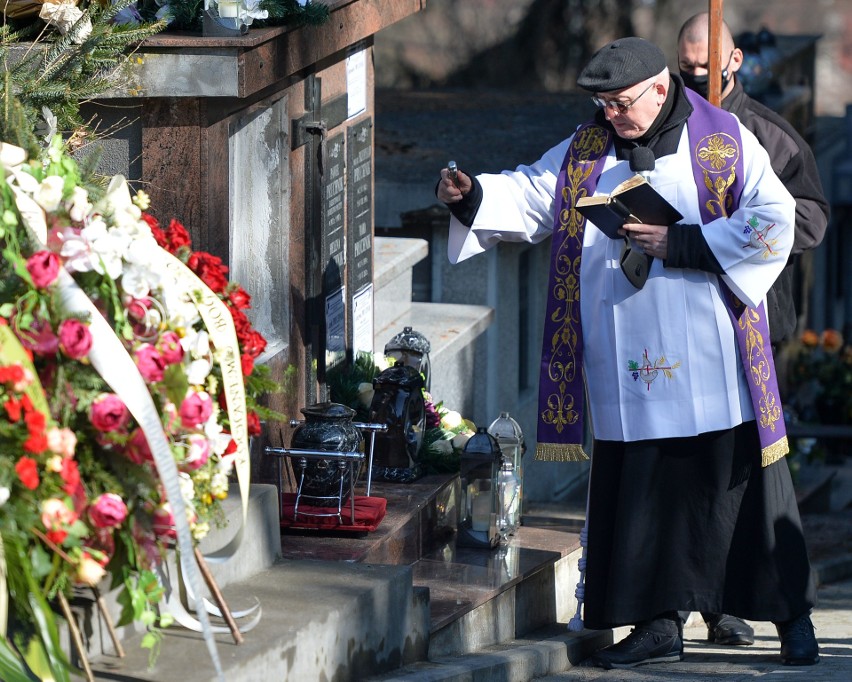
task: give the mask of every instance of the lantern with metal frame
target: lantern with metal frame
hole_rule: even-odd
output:
[[[498,479],[501,466],[501,452],[496,439],[489,435],[484,427],[480,427],[477,432],[467,442],[461,454],[460,470],[461,488],[461,500],[456,545],[465,547],[484,548],[493,548],[499,543],[500,535],[497,525],[498,517]]]
[[[414,330],[409,326],[405,326],[403,330],[394,336],[384,347],[385,356],[412,368],[423,375],[425,390],[431,391],[431,368],[429,356],[431,345],[428,339],[421,333]]]
[[[229,37],[242,36],[248,33],[252,18],[249,14],[245,0],[204,0],[204,7],[202,27],[202,34],[206,36]]]

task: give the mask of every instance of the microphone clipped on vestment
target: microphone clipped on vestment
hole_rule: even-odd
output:
[[[620,260],[620,266],[627,279],[638,289],[642,288],[647,280],[653,257],[646,254],[630,239],[626,237]],[[650,184],[650,173],[655,167],[655,157],[653,151],[646,147],[637,147],[631,150],[629,163],[631,171],[642,176]]]

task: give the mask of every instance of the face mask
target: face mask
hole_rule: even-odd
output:
[[[681,70],[680,74],[686,86],[701,95],[704,99],[708,99],[709,91],[709,75],[706,74],[698,76]],[[722,72],[722,76],[721,91],[724,92],[731,80],[733,74],[729,72],[730,63],[733,53],[732,52],[727,65]]]

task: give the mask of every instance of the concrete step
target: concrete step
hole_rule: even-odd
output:
[[[374,241],[374,327],[382,330],[409,311],[412,303],[412,267],[428,256],[428,242],[424,239],[376,237]],[[376,345],[375,350],[380,353],[392,335],[381,339],[381,345]]]
[[[494,320],[494,310],[488,306],[440,303],[412,303],[408,311],[381,329],[377,327],[374,339],[375,348],[380,352],[393,336],[408,326],[421,333],[430,341],[431,385],[431,394],[450,408],[469,413],[475,383],[477,379],[473,370],[477,340]]]
[[[260,602],[263,612],[259,626],[244,635],[244,642],[237,646],[228,633],[215,636],[225,680],[232,682],[334,680],[338,682],[363,681],[368,675],[389,671],[425,658],[428,641],[428,603],[426,590],[413,589],[410,567],[340,562],[286,560],[222,590],[228,602],[236,606]],[[209,682],[218,679],[201,634],[180,628],[166,630],[156,662],[149,667],[146,650],[140,648],[141,634],[126,641],[126,657],[98,656],[91,660],[96,680]]]
[[[536,678],[567,671],[599,649],[613,643],[613,634],[612,630],[596,631],[568,632],[566,624],[556,623],[532,632],[527,635],[499,645],[486,647],[476,653],[459,656],[434,657],[427,661],[413,664],[396,671],[368,678],[364,682],[495,682],[527,682]]]
[[[241,543],[236,553],[226,561],[208,560],[208,566],[219,588],[223,589],[232,584],[241,582],[273,565],[280,556],[280,529],[275,485],[254,484],[250,486],[247,518]],[[81,587],[72,601],[72,607],[89,655],[105,652],[110,654],[115,652],[104,618],[97,608],[92,591]],[[198,544],[203,554],[208,554],[224,547],[243,526],[240,494],[237,485],[233,484],[228,498],[222,501],[225,523],[221,528],[215,528]],[[108,590],[108,582],[101,586],[104,606],[114,623],[123,609],[117,601],[118,590]],[[122,643],[140,635],[141,627],[134,623],[115,629]],[[176,576],[178,571],[173,551],[166,562],[168,575]],[[73,651],[69,634],[63,623],[60,635],[67,651]],[[241,607],[229,604],[230,609],[235,610]]]

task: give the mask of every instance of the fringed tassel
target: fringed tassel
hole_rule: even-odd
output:
[[[538,443],[536,447],[535,460],[543,461],[564,462],[578,462],[590,459],[586,453],[585,453],[581,444]]]
[[[575,614],[568,623],[567,629],[572,632],[581,632],[585,627],[582,618],[582,612],[585,596],[585,577],[587,562],[588,548],[588,525],[591,491],[591,480],[593,461],[591,461],[588,475],[589,479],[587,489],[586,509],[584,525],[580,535],[580,542],[582,549],[581,556],[578,563],[580,577],[575,590],[575,596],[577,600],[577,608]]]
[[[575,614],[570,620],[568,624],[567,629],[572,632],[580,632],[585,628],[582,618],[582,608],[584,601],[584,584],[586,565],[586,561],[588,538],[588,526],[586,521],[580,535],[580,542],[583,549],[581,556],[578,562],[580,577],[575,590],[575,595],[577,599],[577,609]]]
[[[789,446],[786,434],[784,437],[772,444],[762,449],[762,467],[766,467],[779,460],[789,453]]]

